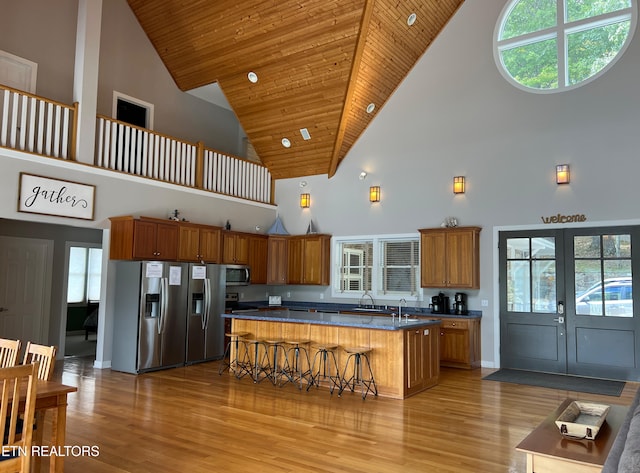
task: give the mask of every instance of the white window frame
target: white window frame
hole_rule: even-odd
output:
[[[79,243],[81,244],[69,244],[67,250],[67,282],[65,290],[66,295],[65,299],[67,306],[84,306],[92,302],[100,301],[100,296],[96,299],[89,299],[90,280],[92,277],[90,261],[91,261],[90,254],[93,251],[101,251],[100,259],[102,263],[102,255],[103,251],[102,247],[89,244]],[[71,270],[71,252],[72,248],[76,248],[85,250],[86,257],[83,277],[82,300],[76,301],[69,301],[69,284],[68,286]],[[102,268],[98,279],[99,281],[101,278]]]
[[[371,272],[371,290],[367,291],[374,299],[377,305],[382,301],[392,301],[396,304],[400,298],[404,298],[409,302],[413,301],[418,302],[423,301],[423,290],[418,279],[416,293],[402,292],[385,293],[381,286],[382,278],[382,265],[381,242],[396,240],[400,241],[415,240],[418,245],[418,274],[420,274],[420,243],[420,236],[417,232],[408,234],[372,235],[332,237],[332,246],[333,261],[332,270],[332,298],[361,299],[366,291],[342,291],[340,285],[341,281],[342,255],[341,247],[343,243],[357,243],[372,242],[373,254],[373,262]]]
[[[149,130],[154,130],[154,104],[139,99],[114,90],[113,92],[112,113],[112,118],[117,119],[117,109],[118,101],[120,100],[134,104],[146,109],[147,109],[147,115],[146,120],[147,122],[145,128]]]
[[[542,94],[556,93],[577,88],[587,84],[604,74],[621,58],[631,42],[635,32],[637,23],[637,0],[631,0],[631,7],[595,17],[569,22],[565,22],[565,11],[566,0],[558,0],[558,11],[556,25],[547,29],[525,34],[504,40],[500,40],[499,37],[504,25],[515,6],[520,0],[510,0],[505,6],[499,16],[493,35],[494,50],[494,59],[499,71],[507,81],[516,87],[527,92]],[[629,33],[624,43],[614,58],[597,73],[575,84],[568,84],[567,55],[567,35],[589,29],[595,26],[610,24],[629,16],[630,26]],[[557,40],[558,62],[558,87],[553,89],[538,89],[526,86],[516,81],[507,70],[502,61],[501,52],[521,45],[540,41],[546,39],[553,39]]]

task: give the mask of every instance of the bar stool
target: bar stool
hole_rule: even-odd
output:
[[[263,361],[268,367],[268,376],[274,386],[278,385],[283,377],[284,362],[280,366],[279,363],[280,355],[285,353],[284,341],[281,339],[265,339],[264,342],[266,349],[266,356]],[[271,352],[272,356],[269,360],[269,352]]]
[[[241,363],[249,368],[249,373],[254,383],[258,383],[264,379],[269,377],[269,369],[270,363],[268,357],[268,349],[265,340],[254,338],[250,339],[244,339],[245,347],[245,357]],[[261,345],[263,348],[262,356],[260,356],[260,349]],[[250,353],[253,353],[253,360],[251,357]]]
[[[311,381],[307,387],[307,391],[314,385],[319,388],[321,379],[328,380],[330,385],[330,392],[332,395],[336,386],[340,391],[341,385],[340,381],[341,379],[339,369],[335,353],[338,347],[337,345],[327,344],[312,344],[312,348],[316,350],[311,366],[310,379]],[[332,369],[335,374],[331,375]]]
[[[308,387],[311,383],[311,368],[307,347],[311,342],[308,340],[285,340],[285,344],[289,347],[286,349],[283,370],[284,378],[284,384],[290,382],[293,384],[298,384],[298,389],[302,390],[303,381],[307,381]],[[300,357],[301,352],[303,356],[302,361]],[[306,359],[306,366],[302,366]]]
[[[340,396],[347,386],[353,393],[356,386],[360,385],[363,401],[369,392],[373,393],[376,397],[378,395],[377,388],[371,368],[368,355],[372,350],[371,348],[361,347],[349,347],[344,349],[348,356],[344,368],[338,395]],[[363,378],[363,362],[365,363],[369,374],[369,378]],[[349,379],[346,378],[350,362],[353,366],[353,373]]]
[[[236,378],[240,379],[245,375],[250,373],[248,367],[240,363],[239,350],[240,340],[249,335],[249,332],[228,332],[224,335],[229,338],[229,342],[227,343],[218,372],[220,376],[226,370],[233,371]],[[235,350],[234,356],[232,361],[230,350],[232,345],[234,346]],[[246,352],[246,345],[245,350]]]

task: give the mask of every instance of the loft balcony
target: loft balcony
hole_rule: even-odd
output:
[[[122,122],[99,114],[96,118],[95,150],[91,166],[185,187],[272,205],[272,178],[267,168],[260,164],[204,146],[202,142],[193,143]],[[76,139],[78,131],[78,104],[69,105],[0,85],[0,147],[41,156],[45,159],[58,159],[77,163],[76,148]]]

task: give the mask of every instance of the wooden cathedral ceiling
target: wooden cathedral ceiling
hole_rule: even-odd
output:
[[[322,174],[334,175],[341,161],[372,119],[459,7],[463,0],[128,0],[129,5],[180,89],[184,91],[217,82],[260,158],[275,179]],[[251,70],[258,75],[258,83],[250,83],[246,76]],[[300,132],[303,127],[309,131],[311,139],[304,141]],[[417,14],[414,26],[408,26],[407,21],[411,13]],[[290,140],[291,148],[284,148],[281,141],[284,136]],[[371,102],[376,108],[371,114],[365,110]]]

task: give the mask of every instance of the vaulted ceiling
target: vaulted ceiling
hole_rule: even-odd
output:
[[[146,0],[127,0],[130,6],[179,88],[184,91],[217,82],[261,160],[275,179],[322,174],[332,177],[349,150],[403,79],[453,15],[464,0]],[[300,129],[307,129],[310,140],[303,139]],[[256,73],[257,83],[247,79],[250,72]],[[283,138],[289,139],[290,147],[283,146]]]

